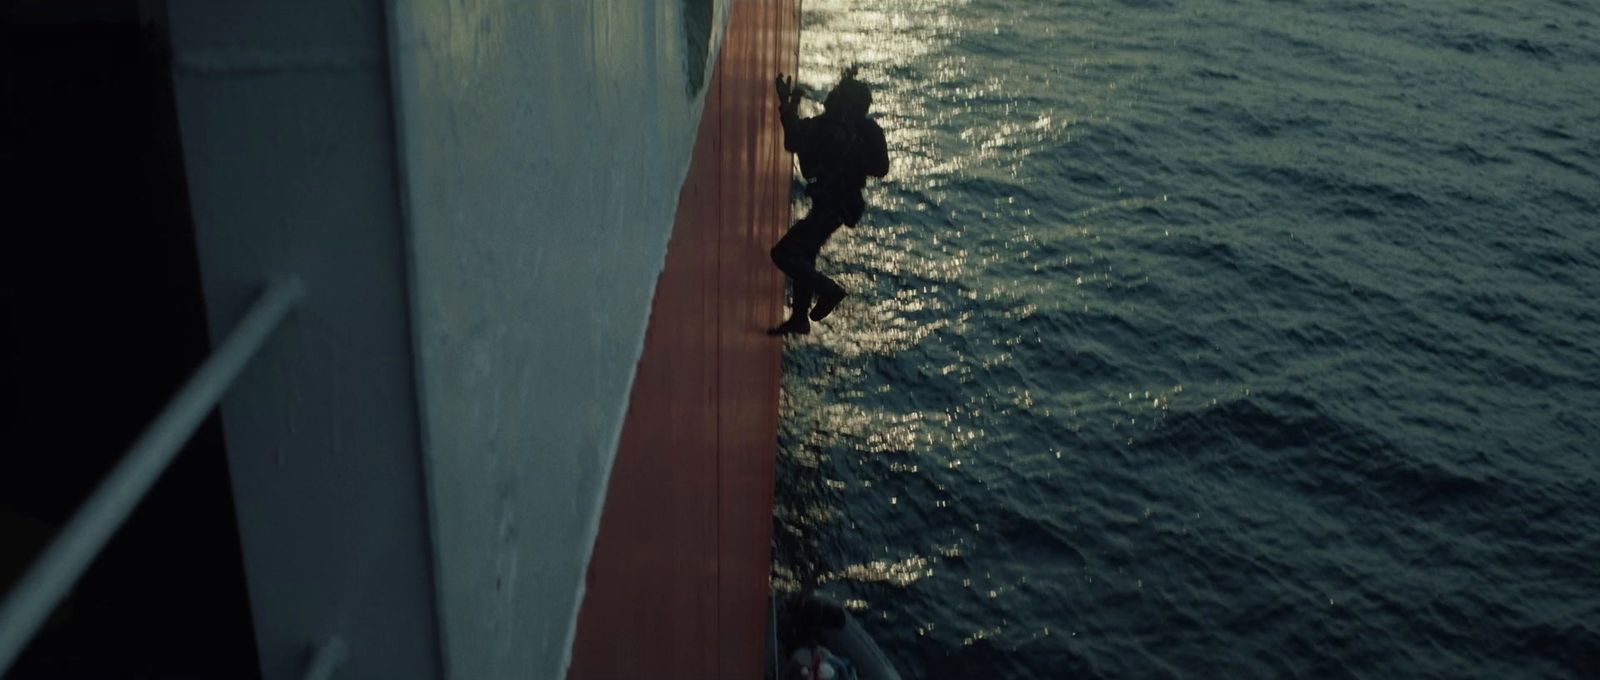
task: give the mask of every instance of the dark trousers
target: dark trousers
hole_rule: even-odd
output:
[[[815,263],[822,247],[841,224],[840,211],[827,202],[819,201],[814,203],[807,215],[795,223],[778,243],[771,249],[771,255],[778,268],[792,279],[792,298],[791,307],[795,315],[804,318],[810,307],[815,292],[838,286],[836,282],[816,270]]]

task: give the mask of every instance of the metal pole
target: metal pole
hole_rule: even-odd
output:
[[[141,436],[14,587],[0,607],[0,677],[5,674],[59,601],[63,598],[169,464],[278,325],[304,295],[304,285],[293,277],[275,283],[259,298],[231,334],[201,366]]]
[[[331,680],[334,671],[344,663],[348,656],[348,649],[341,639],[335,637],[327,640],[322,644],[314,648],[309,662],[302,680]]]

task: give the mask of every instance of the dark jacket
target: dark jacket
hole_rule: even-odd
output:
[[[840,222],[855,227],[865,209],[865,202],[861,195],[867,176],[886,177],[889,167],[885,136],[881,127],[869,118],[848,119],[826,114],[809,118],[799,118],[794,106],[779,106],[784,132],[784,148],[798,155],[802,174],[808,181],[807,194],[813,198],[815,208],[838,209]]]

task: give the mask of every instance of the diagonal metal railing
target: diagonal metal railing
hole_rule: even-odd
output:
[[[304,285],[293,276],[271,285],[258,299],[236,327],[187,382],[133,445],[12,589],[0,607],[0,677],[8,671],[45,620],[135,508],[251,360],[257,355],[273,332],[304,296]],[[341,654],[337,653],[317,664],[324,678]]]

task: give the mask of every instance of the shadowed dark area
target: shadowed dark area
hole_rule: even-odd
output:
[[[0,383],[13,404],[0,431],[0,585],[5,592],[209,351],[169,75],[158,30],[141,22],[138,2],[52,4],[12,2],[0,9],[4,69],[0,87],[0,168],[8,240],[0,266],[4,314]],[[258,670],[220,427],[212,416],[44,628],[7,678],[251,678]]]
[[[707,59],[710,45],[710,35],[713,17],[713,4],[711,0],[682,0],[685,46],[686,50],[685,71],[688,92],[691,97],[698,95],[705,85]]]

